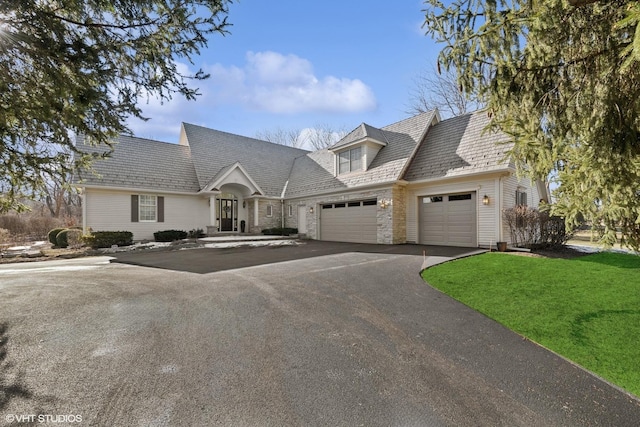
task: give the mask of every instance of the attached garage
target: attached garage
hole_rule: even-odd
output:
[[[420,244],[470,247],[477,247],[477,237],[476,192],[468,192],[470,193],[451,194],[421,197],[419,201],[419,223]]]
[[[377,243],[377,199],[368,200],[328,203],[320,205],[320,240],[362,243]]]

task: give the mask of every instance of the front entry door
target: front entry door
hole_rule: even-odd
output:
[[[236,231],[235,223],[236,219],[237,204],[236,200],[230,199],[220,199],[220,231]]]

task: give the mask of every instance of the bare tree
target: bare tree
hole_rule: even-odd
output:
[[[482,108],[482,104],[476,99],[470,98],[464,93],[460,89],[457,79],[456,71],[452,69],[442,71],[431,68],[431,70],[426,69],[420,72],[414,79],[414,85],[410,93],[410,103],[406,112],[413,115],[432,110],[436,108],[440,111],[443,116],[448,117],[457,116]]]
[[[321,150],[329,147],[337,142],[345,136],[348,132],[343,128],[335,128],[327,123],[320,123],[311,128],[305,129],[305,145],[316,150]]]
[[[255,133],[256,138],[283,145],[298,148],[304,148],[314,150],[321,150],[327,148],[337,142],[347,134],[346,130],[342,127],[334,127],[327,123],[321,123],[311,127],[300,130],[295,128],[289,129],[284,129],[279,127],[272,130],[263,130]]]
[[[66,183],[52,177],[44,186],[41,197],[46,205],[50,213],[52,218],[71,217],[81,217],[81,199],[76,189]],[[69,177],[66,182],[70,182]]]
[[[279,127],[273,130],[264,130],[256,132],[255,137],[262,140],[278,144],[297,148],[301,148],[304,142],[300,137],[301,131],[298,129],[284,129]]]

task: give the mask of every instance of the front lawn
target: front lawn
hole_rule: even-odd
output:
[[[601,253],[570,259],[557,259],[525,257],[502,253],[487,253],[482,255],[462,259],[436,266],[424,271],[423,278],[431,285],[515,331],[572,360],[589,370],[640,397],[640,256],[615,253]]]

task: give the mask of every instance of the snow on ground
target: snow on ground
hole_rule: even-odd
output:
[[[205,244],[204,247],[209,248],[228,248],[239,247],[241,246],[246,247],[279,246],[294,246],[299,244],[297,241],[288,239],[290,240],[280,240],[258,241],[243,241],[231,242],[209,243]]]

